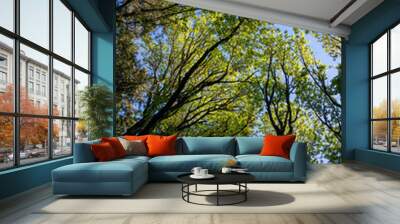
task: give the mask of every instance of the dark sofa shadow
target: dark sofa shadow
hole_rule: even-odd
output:
[[[249,207],[256,207],[275,206],[289,204],[295,201],[295,198],[289,194],[279,192],[271,191],[254,190],[250,190],[247,197],[247,201],[237,204],[234,206]],[[240,200],[242,196],[229,196],[227,197],[221,197],[220,202],[223,203],[228,203]],[[206,199],[208,203],[212,204],[216,204],[216,193],[212,193]]]

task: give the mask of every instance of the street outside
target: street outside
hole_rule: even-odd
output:
[[[21,151],[20,156],[20,161],[21,165],[24,165],[34,163],[48,159],[48,149],[46,148],[36,148],[34,149],[29,149]],[[0,156],[0,170],[13,166],[14,157],[13,153],[1,153]],[[71,153],[71,147],[67,146],[63,147],[58,147],[54,149],[54,158],[72,154]]]

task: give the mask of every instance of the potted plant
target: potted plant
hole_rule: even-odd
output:
[[[112,121],[113,99],[113,95],[109,88],[100,84],[96,84],[85,88],[80,94],[80,105],[79,105],[82,109],[82,116],[83,121],[80,126],[85,125],[88,131],[87,135],[89,140],[97,139],[106,136],[110,136],[110,127],[112,127]]]

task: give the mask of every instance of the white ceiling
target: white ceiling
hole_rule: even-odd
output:
[[[336,34],[345,37],[350,34],[350,26],[382,2],[383,0],[295,0],[170,0],[170,1],[182,4],[236,15],[256,19],[267,21],[272,23],[283,24],[307,29],[320,32]],[[342,12],[336,20],[333,20],[338,13],[352,1],[352,5]]]
[[[257,7],[268,8],[299,15],[312,17],[320,19],[323,19],[328,21],[348,3],[351,1],[349,0],[252,0],[248,1],[242,0],[226,0],[224,1],[250,5]]]

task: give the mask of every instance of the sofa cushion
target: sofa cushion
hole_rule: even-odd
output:
[[[140,140],[146,142],[146,141],[148,137],[148,135],[134,136],[136,135],[126,135],[121,137],[125,138],[124,139],[132,141],[135,140]]]
[[[289,157],[291,147],[295,140],[296,136],[297,135],[290,135],[280,136],[268,135],[264,137],[264,140],[263,147],[260,154],[260,155],[265,156],[278,156],[290,159],[290,155]]]
[[[170,136],[149,135],[147,139],[148,155],[152,157],[156,156],[171,155],[175,155],[176,153],[176,143],[177,137],[176,135]]]
[[[96,159],[96,161],[100,161],[101,162],[113,160],[119,158],[116,154],[116,151],[114,150],[112,145],[108,142],[104,142],[97,144],[93,144],[91,145],[91,149]]]
[[[124,162],[128,162],[128,163],[132,161],[139,160],[139,161],[148,162],[148,160],[151,158],[146,156],[133,155],[129,155],[131,156],[126,156],[126,157],[115,160],[112,162],[116,162],[120,161],[119,162],[123,161]]]
[[[117,137],[104,137],[102,138],[101,139],[102,143],[104,142],[108,142],[112,147],[114,151],[117,158],[121,158],[126,156],[127,154],[123,146]]]
[[[260,153],[263,146],[263,137],[236,137],[236,155],[253,154],[258,154]]]
[[[219,154],[234,155],[235,151],[235,142],[233,137],[183,137],[178,140],[177,144],[178,150],[178,154],[192,155],[207,154]]]
[[[156,171],[171,172],[169,171],[180,172],[190,172],[193,167],[202,167],[214,172],[218,171],[226,164],[229,159],[236,159],[230,155],[218,155],[214,154],[212,155],[185,155],[163,156],[155,157],[149,160],[149,170],[153,172]]]
[[[242,168],[246,168],[251,172],[292,172],[293,170],[293,164],[291,160],[286,159],[282,157],[275,156],[271,156],[249,155],[239,155],[235,157],[238,160],[239,164]]]
[[[126,155],[139,155],[143,156],[147,155],[147,149],[144,141],[140,140],[127,140],[124,138],[118,137],[120,138],[118,138],[124,148],[125,152],[126,150]]]
[[[106,162],[102,162],[80,163],[72,164],[57,168],[52,173],[53,177],[53,181],[62,182],[130,182],[135,172],[147,172],[147,163],[145,161],[138,159],[122,159]],[[147,173],[142,174],[147,176]]]

